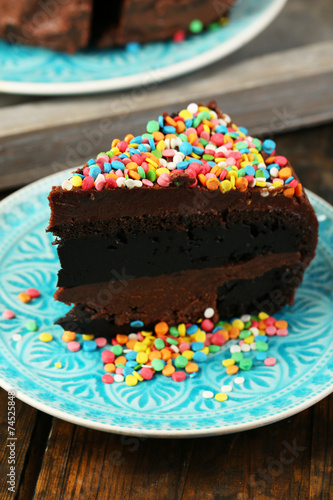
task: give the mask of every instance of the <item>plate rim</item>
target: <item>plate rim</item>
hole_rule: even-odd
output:
[[[17,389],[9,382],[5,378],[0,378],[0,386],[6,391],[13,389],[17,398],[29,405],[52,416],[77,425],[96,430],[118,434],[133,436],[167,438],[179,438],[206,437],[240,432],[265,426],[290,417],[312,406],[332,393],[333,393],[333,385],[328,387],[322,391],[317,393],[310,398],[295,406],[274,415],[259,418],[251,422],[204,429],[170,430],[146,429],[129,427],[103,423],[90,419],[86,419],[72,415],[65,411],[53,408],[50,403],[43,403],[26,394],[23,390]],[[74,168],[70,168],[50,175],[36,181],[22,188],[10,195],[0,202],[0,209],[5,208],[27,191],[34,189],[40,184],[47,182],[51,183],[61,175],[69,174]],[[306,188],[306,192],[317,201],[333,213],[333,206],[311,191]]]
[[[272,0],[271,5],[261,12],[255,22],[246,27],[246,29],[213,48],[206,51],[187,60],[159,68],[160,75],[159,80],[160,83],[164,81],[178,77],[209,65],[239,49],[266,29],[272,21],[276,18],[287,2],[287,0]],[[110,91],[123,90],[140,86],[146,82],[147,72],[144,72],[122,77],[101,79],[102,80],[90,80],[82,82],[37,83],[25,82],[17,82],[10,80],[0,80],[0,93],[7,93],[27,95],[80,95],[90,93],[99,93]]]

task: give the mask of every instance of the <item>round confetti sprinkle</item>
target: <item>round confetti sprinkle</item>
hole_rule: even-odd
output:
[[[107,343],[107,339],[103,337],[98,337],[94,339],[95,342],[98,348],[100,348],[104,347]]]
[[[221,390],[222,393],[228,393],[232,392],[232,386],[230,385],[222,385]]]
[[[120,383],[124,381],[124,376],[121,374],[115,374],[114,377],[113,376],[115,382]]]
[[[203,391],[202,396],[204,397],[202,398],[208,399],[212,399],[214,397],[214,393],[212,391],[206,390],[208,391]]]
[[[276,363],[276,358],[274,357],[268,357],[264,360],[264,364],[267,366],[274,366]]]
[[[195,19],[193,20],[192,20],[189,26],[189,31],[196,34],[201,32],[203,29],[203,24],[201,20]]]
[[[19,342],[22,338],[22,335],[20,334],[13,334],[12,339],[17,342],[18,340]]]
[[[5,319],[12,319],[16,316],[15,315],[14,311],[10,310],[11,309],[7,309],[3,311],[2,316]]]
[[[27,303],[31,301],[31,296],[24,292],[22,292],[18,294],[18,298],[21,302],[26,303]]]
[[[172,375],[172,379],[176,382],[180,382],[185,380],[186,378],[186,374],[183,372],[179,371],[175,371]]]
[[[39,334],[39,339],[43,342],[49,342],[53,340],[53,338],[52,334],[46,332]]]
[[[204,313],[204,317],[208,319],[212,318],[214,316],[215,312],[213,308],[208,308],[206,309],[205,309]]]
[[[67,347],[69,351],[74,352],[79,351],[81,348],[81,346],[79,342],[75,341],[70,341],[67,343]]]
[[[88,352],[95,351],[97,349],[97,345],[95,341],[93,340],[87,340],[83,342],[83,350]]]
[[[27,294],[33,299],[33,298],[37,298],[41,295],[39,290],[35,288],[28,288],[26,291]]]
[[[252,360],[248,358],[245,358],[241,360],[239,364],[240,369],[245,370],[249,370],[251,369],[253,364]]]
[[[114,377],[112,375],[108,374],[104,374],[102,377],[102,381],[107,384],[112,384],[114,381]]]
[[[221,393],[217,393],[215,396],[215,399],[220,402],[223,402],[227,400],[228,398],[227,394],[226,394],[222,392]]]
[[[38,330],[38,328],[37,324],[35,320],[28,320],[25,324],[26,329],[29,331],[34,332]]]
[[[62,363],[60,362],[55,362],[55,367],[59,369],[63,368],[62,367]]]
[[[67,343],[68,342],[75,340],[76,337],[76,333],[69,331],[64,331],[64,332],[62,336],[62,340]]]
[[[234,382],[234,383],[239,385],[244,383],[245,380],[244,377],[235,377]]]

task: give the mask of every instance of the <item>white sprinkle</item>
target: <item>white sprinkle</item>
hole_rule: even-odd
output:
[[[250,182],[249,181],[249,185],[251,188],[255,186],[256,184],[256,178],[252,178],[254,179]]]
[[[250,345],[251,350],[256,350],[256,342],[252,342]]]
[[[275,178],[279,176],[278,175],[279,171],[277,167],[272,167],[270,170],[270,174],[271,178]]]
[[[105,178],[103,174],[98,174],[98,175],[95,180],[95,184],[97,184],[97,183],[102,181],[105,182]]]
[[[261,189],[260,194],[262,197],[266,197],[269,196],[269,191],[267,190],[262,190]]]
[[[209,150],[213,150],[215,151],[217,150],[217,146],[215,144],[209,143],[205,146],[205,149]]]
[[[239,385],[244,383],[245,380],[244,377],[237,377],[234,379],[234,383],[239,384]]]
[[[179,348],[175,345],[170,345],[170,348],[176,353],[180,352],[179,351]]]
[[[118,187],[121,187],[125,185],[126,181],[124,177],[118,177],[118,179],[116,181]]]
[[[12,339],[15,341],[20,341],[22,339],[22,335],[20,334],[13,334]]]
[[[177,166],[176,163],[172,162],[168,162],[170,163],[167,163],[167,168],[171,171],[175,169],[176,169]]]
[[[210,111],[211,116],[213,119],[217,119],[217,115],[215,111],[211,110]]]
[[[250,350],[250,345],[246,343],[245,343],[241,345],[241,351],[244,352],[249,352]]]
[[[254,336],[257,336],[259,333],[259,329],[256,327],[252,327],[248,329],[250,330],[248,331],[251,331]]]
[[[245,323],[251,320],[251,316],[246,314],[245,314],[243,315],[242,315],[240,319]]]
[[[135,181],[132,179],[126,179],[125,182],[127,188],[130,189],[134,188],[135,186]]]
[[[134,182],[134,186],[139,188],[142,187],[142,181],[137,179],[135,179]]]
[[[225,114],[223,114],[223,118],[226,123],[225,124],[225,125],[231,122],[231,119],[229,115]]]
[[[72,181],[66,180],[64,181],[63,181],[61,186],[63,190],[69,191],[70,190],[74,187],[73,186],[71,182]]]
[[[114,377],[114,381],[119,383],[124,381],[124,376],[121,374],[115,374]]]
[[[206,308],[206,310],[204,312],[204,317],[208,319],[212,318],[214,316],[215,312],[213,308]]]
[[[230,352],[232,353],[241,352],[241,347],[237,345],[234,345],[230,347]]]
[[[138,338],[136,333],[131,333],[128,335],[128,339],[130,340],[134,339],[132,340],[137,340],[137,338]]]
[[[124,354],[125,353],[132,352],[132,349],[123,349]]]
[[[257,166],[258,170],[259,168],[262,169],[267,169],[267,167],[265,163],[259,163]]]
[[[164,139],[165,144],[166,148],[166,149],[170,149],[170,139]]]
[[[195,114],[198,110],[198,105],[196,103],[192,103],[187,106],[187,109],[190,113]]]
[[[206,399],[210,399],[214,397],[214,393],[211,391],[203,391],[202,395],[204,399],[205,398]]]
[[[174,141],[175,147],[181,147],[179,146],[183,143],[182,142],[181,138],[177,137],[175,138],[173,138],[172,141]]]
[[[228,153],[228,149],[224,146],[221,146],[216,149],[216,153],[217,153],[221,152],[225,154]]]
[[[230,385],[222,385],[221,388],[221,392],[226,393],[230,393],[232,390],[232,386]]]
[[[177,164],[182,161],[183,161],[183,160],[185,156],[183,153],[179,152],[178,152],[174,155],[173,159],[173,163]]]
[[[318,221],[321,222],[325,221],[327,218],[327,216],[323,214],[319,214],[317,217]]]

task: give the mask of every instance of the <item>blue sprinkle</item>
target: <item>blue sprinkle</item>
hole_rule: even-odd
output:
[[[94,181],[97,177],[101,172],[101,171],[100,167],[96,166],[94,166],[90,168],[89,175],[94,178]]]
[[[141,144],[142,142],[142,138],[141,136],[137,136],[133,138],[130,142],[130,144],[133,143]]]
[[[133,368],[135,368],[138,364],[139,363],[135,360],[129,360],[126,364],[126,366]],[[136,351],[135,354],[137,355]]]
[[[136,54],[141,50],[141,46],[139,43],[135,42],[128,42],[125,47],[126,51],[130,53],[131,54]]]
[[[190,325],[187,329],[187,334],[190,335],[191,335],[197,332],[198,328],[198,326],[194,324],[192,325]]]
[[[88,340],[83,342],[83,350],[91,352],[91,351],[95,351],[97,349],[97,345],[95,341],[93,340]]]
[[[185,124],[186,128],[190,128],[192,126],[193,122],[193,120],[191,119],[187,119],[186,121],[185,119]]]
[[[85,177],[83,174],[75,173],[72,177],[75,175],[76,176],[78,176],[82,178],[83,180]]]
[[[261,170],[259,171],[263,172],[265,179],[269,179],[270,177],[269,173],[266,169],[260,168],[257,170]]]
[[[198,163],[201,165],[202,165],[202,161],[196,158],[191,158],[190,162],[193,163],[193,162]]]
[[[260,361],[264,361],[267,357],[267,354],[264,352],[258,352],[256,356],[256,359]]]
[[[192,342],[190,345],[192,350],[195,351],[199,351],[204,348],[204,343],[202,342]]]
[[[196,351],[198,352],[195,352],[192,359],[196,362],[202,362],[206,361],[207,357],[207,356],[204,352],[200,351]]]
[[[123,376],[126,377],[128,375],[132,375],[134,370],[133,371],[133,367],[129,367],[125,366],[125,368],[123,370]]]
[[[207,162],[209,166],[213,167],[216,166],[216,163],[212,161],[209,161]]]
[[[158,121],[160,128],[163,128],[164,124],[164,120],[162,115],[161,114],[158,118]]]
[[[213,329],[212,333],[216,333],[217,331],[225,329],[221,326],[217,326]]]
[[[129,360],[135,360],[137,355],[137,352],[135,351],[130,351],[125,354],[126,359]]]
[[[215,131],[218,133],[226,134],[228,131],[227,127],[222,125],[220,125],[216,127]]]
[[[255,337],[255,341],[262,341],[266,342],[267,340],[267,336],[265,335],[258,335]]]
[[[168,125],[167,125],[163,127],[163,132],[166,134],[174,134],[176,132],[176,128],[172,126]]]
[[[245,170],[246,175],[255,175],[255,170],[253,166],[251,165],[246,165],[244,170]]]
[[[104,165],[104,173],[109,173],[111,170],[111,164],[109,162],[105,162]]]
[[[134,321],[133,320],[130,324],[130,326],[136,328],[140,328],[144,326],[144,323],[142,321],[138,320]]]
[[[244,127],[238,127],[240,132],[245,133],[243,134],[248,135],[248,130]]]
[[[190,143],[186,142],[182,142],[179,148],[179,151],[185,155],[190,155],[192,152],[192,145]]]
[[[139,144],[138,149],[140,152],[147,152],[147,149],[145,145],[143,144]]]
[[[267,170],[269,170],[274,167],[274,168],[278,168],[276,169],[280,170],[280,166],[276,163],[272,163],[272,164],[267,165]]]
[[[188,161],[181,161],[183,162],[179,162],[177,165],[177,169],[186,169],[188,167],[189,163]]]
[[[197,372],[193,372],[189,374],[189,378],[193,378],[197,376]]]
[[[193,152],[198,155],[201,156],[204,154],[204,150],[196,146],[193,146]]]
[[[272,140],[271,139],[267,139],[262,143],[262,147],[264,151],[265,152],[269,154],[270,154],[274,151],[276,147],[276,143]]]
[[[120,169],[123,170],[125,169],[125,165],[121,162],[118,160],[113,160],[111,164],[112,168],[116,170]]]
[[[151,148],[151,150],[155,150],[155,143],[153,138],[150,138],[149,140],[149,144]]]
[[[97,162],[93,159],[91,159],[86,163],[90,166],[96,163]]]
[[[250,149],[248,148],[244,148],[238,151],[242,154],[245,154],[250,153]]]
[[[140,154],[140,151],[137,149],[130,147],[129,150],[129,152],[131,155],[136,154]]]
[[[291,182],[294,178],[292,175],[290,178],[289,176],[289,178],[285,180],[285,184],[287,184]]]
[[[120,155],[117,157],[121,159],[128,158],[127,154],[124,153]]]

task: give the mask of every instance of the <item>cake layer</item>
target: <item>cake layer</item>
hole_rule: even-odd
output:
[[[156,283],[153,293],[147,286],[149,282],[143,278],[128,283],[128,285],[112,292],[107,283],[104,291],[100,288],[92,300],[99,301],[100,307],[91,305],[87,302],[75,305],[66,316],[57,321],[64,329],[82,333],[91,333],[97,335],[113,336],[118,333],[131,331],[130,322],[136,320],[143,321],[145,330],[151,328],[153,324],[161,320],[165,321],[170,325],[178,324],[200,318],[204,309],[211,306],[221,318],[230,318],[239,314],[251,312],[255,313],[264,309],[268,314],[272,314],[288,303],[293,304],[295,290],[301,282],[304,270],[301,264],[291,262],[299,259],[297,255],[285,255],[283,260],[290,260],[289,265],[280,265],[265,271],[253,278],[245,278],[251,274],[251,268],[243,267],[244,276],[240,277],[236,272],[230,273],[230,279],[227,279],[226,272],[220,269],[196,271],[193,275],[189,273],[164,280],[160,277],[153,279]],[[137,293],[131,300],[131,286],[138,288]],[[59,290],[64,298],[70,298],[70,292]],[[82,288],[77,291],[77,298],[82,292],[82,298],[86,297]],[[253,264],[254,274],[256,274],[255,264]],[[215,288],[210,284],[215,282]],[[114,313],[106,311],[113,309]],[[124,297],[128,298],[127,305]],[[161,283],[160,289],[156,285]],[[179,287],[175,286],[178,281]]]

